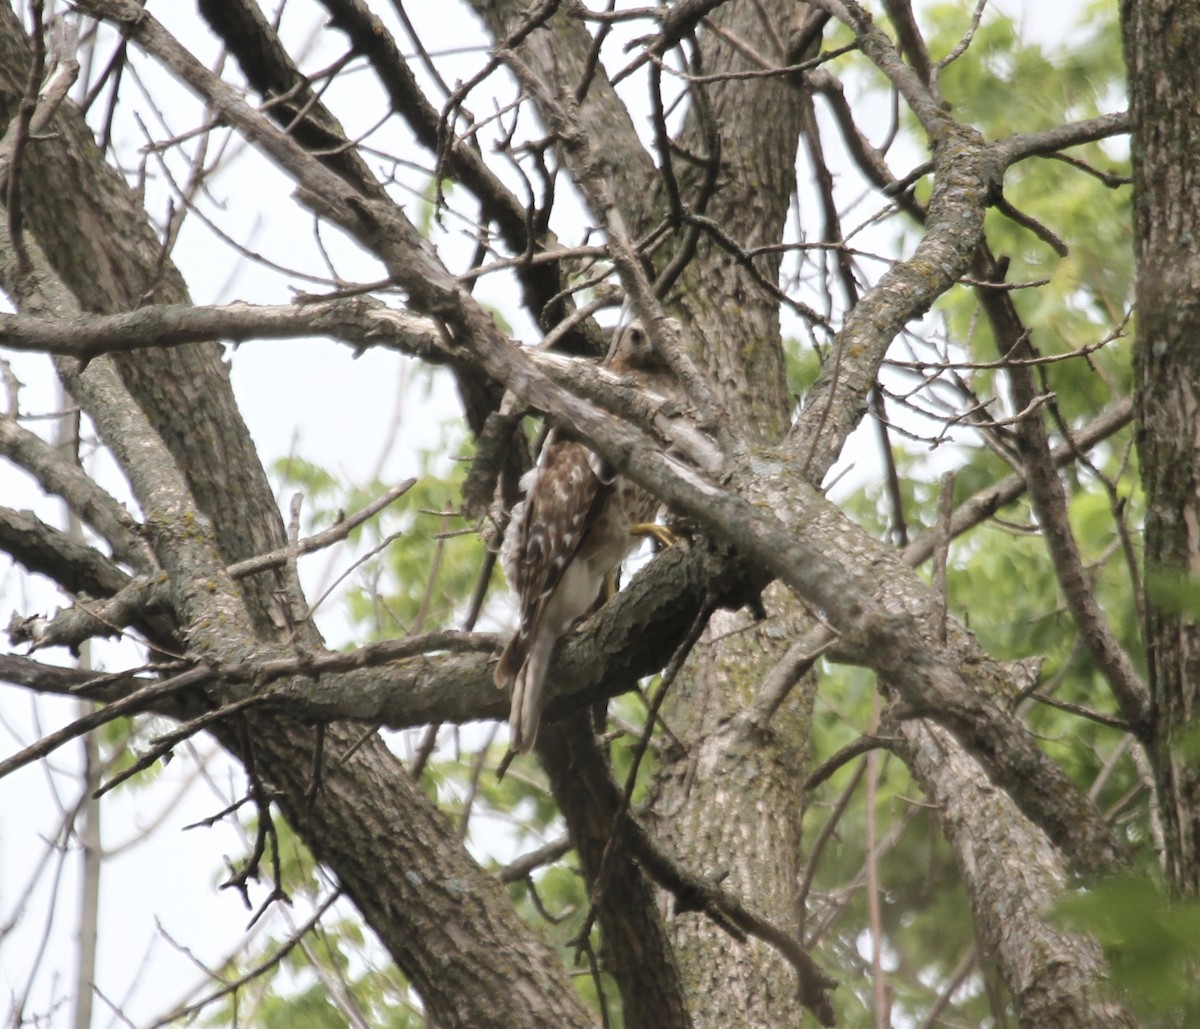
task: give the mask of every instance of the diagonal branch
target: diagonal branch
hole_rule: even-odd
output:
[[[45,575],[72,593],[84,593],[94,596],[106,596],[121,590],[129,581],[129,576],[93,547],[71,538],[65,533],[45,523],[30,512],[0,508],[0,547],[29,570]]]
[[[1005,168],[1023,159],[1117,134],[1128,130],[1128,116],[1115,114],[985,144],[973,130],[951,121],[916,72],[906,66],[887,37],[854,0],[814,0],[814,4],[855,29],[861,49],[891,81],[912,107],[932,143],[935,184],[927,209],[905,199],[904,207],[924,222],[927,231],[910,258],[892,267],[851,311],[837,339],[835,358],[828,363],[807,396],[805,410],[792,432],[794,452],[804,455],[815,481],[823,478],[866,409],[867,399],[890,343],[909,321],[918,318],[968,270],[977,244],[982,238],[984,209],[998,192]],[[898,187],[883,161],[849,123],[842,126],[852,149],[858,144],[859,164],[875,186],[892,193]],[[835,102],[840,96],[840,84],[826,79],[825,91]],[[848,119],[849,107],[835,103],[835,110]]]
[[[978,491],[958,506],[951,517],[950,534],[953,539],[985,521],[998,510],[1023,494],[1028,488],[1026,476],[1019,471],[995,483]],[[1108,409],[1073,433],[1070,441],[1060,444],[1051,451],[1050,458],[1055,468],[1064,467],[1078,459],[1079,454],[1087,451],[1127,426],[1133,419],[1133,402],[1131,397],[1124,397],[1117,401]],[[914,539],[903,551],[903,561],[913,567],[921,565],[933,554],[936,533],[932,530]]]
[[[1022,1025],[1084,1024],[1097,1029],[1132,1029],[1134,1021],[1097,989],[1108,979],[1104,959],[1095,939],[1067,932],[1052,912],[1068,881],[1061,859],[1039,830],[1014,810],[1011,796],[995,789],[954,738],[926,722],[910,721],[899,726],[900,741],[894,742],[925,794],[936,807],[944,833],[953,847],[981,937],[994,949],[996,964],[1018,1006]],[[1082,1019],[1063,1012],[1088,1012]]]
[[[620,804],[619,791],[593,733],[590,712],[584,710],[555,725],[546,725],[538,745],[538,754],[567,825],[598,912],[607,960],[620,988],[623,1012],[630,1025],[688,1027],[692,1024],[675,956],[662,924],[655,895],[633,855],[623,846],[608,854],[613,821]]]
[[[817,964],[797,939],[745,905],[741,900],[719,886],[688,871],[659,848],[640,825],[628,816],[624,819],[623,834],[626,842],[658,884],[675,896],[678,911],[700,910],[728,931],[730,926],[771,946],[781,953],[798,974],[801,1003],[811,1011],[822,1026],[836,1024],[828,992],[837,984]]]
[[[206,666],[198,666],[164,681],[143,686],[131,693],[77,719],[61,729],[47,735],[0,762],[0,778],[45,756],[64,744],[118,718],[142,712],[170,697],[201,684],[210,674],[211,670]]]
[[[178,1024],[199,1014],[217,1001],[236,992],[244,986],[267,974],[282,962],[297,945],[320,924],[322,917],[343,894],[342,887],[337,887],[318,905],[309,919],[276,947],[272,954],[241,975],[223,984],[200,999],[185,1006],[181,1006],[151,1024],[150,1029],[159,1029],[166,1026]]]
[[[170,630],[171,593],[168,585],[158,576],[139,576],[105,599],[98,601],[77,597],[73,606],[47,618],[38,617],[19,619],[15,614],[7,630],[11,645],[28,643],[35,648],[64,646],[76,651],[89,638],[119,636],[128,626],[136,626],[147,635],[160,653],[170,653],[177,645]]]
[[[77,515],[107,541],[116,560],[129,564],[140,572],[149,572],[154,566],[154,558],[144,540],[138,536],[135,520],[123,506],[89,477],[74,461],[65,460],[57,449],[20,425],[15,417],[0,414],[0,452],[34,476],[46,492],[60,496]],[[3,325],[5,319],[22,316],[0,315],[0,345],[9,346]],[[59,320],[38,320],[58,327]]]
[[[835,352],[808,393],[805,409],[790,435],[789,449],[803,459],[813,482],[821,480],[836,459],[848,437],[866,411],[868,398],[891,342],[904,326],[921,315],[966,272],[983,230],[988,195],[998,181],[999,167],[975,131],[949,123],[934,148],[935,184],[928,206],[925,234],[909,258],[892,266],[853,308],[837,338]]]
[[[1032,504],[1068,608],[1084,642],[1116,698],[1123,715],[1141,741],[1149,738],[1151,709],[1148,689],[1109,626],[1087,575],[1069,519],[1065,491],[1052,457],[1045,423],[1039,410],[1020,419],[1016,425],[1016,438]],[[993,329],[998,350],[1018,360],[1007,368],[1015,405],[1022,409],[1036,394],[1032,367],[1028,362],[1037,355],[1008,291],[983,288],[976,291]],[[984,282],[1000,281],[1003,275],[986,247],[981,247],[975,263],[976,275]]]
[[[645,212],[638,209],[655,177],[654,164],[640,140],[629,111],[619,98],[601,66],[589,76],[588,71],[593,41],[584,23],[567,10],[560,9],[552,18],[546,31],[536,32],[521,41],[515,53],[547,91],[556,96],[569,96],[576,105],[584,130],[591,138],[604,140],[606,152],[618,181],[617,197],[622,206],[620,211],[639,236],[651,227],[644,222]],[[471,0],[471,6],[496,41],[512,38],[528,19],[530,5],[524,0]],[[575,101],[576,88],[587,78],[589,88],[581,100]]]

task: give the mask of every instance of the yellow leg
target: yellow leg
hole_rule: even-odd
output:
[[[630,534],[654,539],[662,547],[669,547],[679,542],[679,538],[668,528],[657,523],[637,523],[630,526]]]
[[[679,542],[679,537],[666,527],[656,523],[635,523],[630,526],[629,531],[631,535],[652,538],[659,547],[669,547]],[[618,570],[606,573],[602,592],[600,598],[600,603],[606,602],[618,593]]]

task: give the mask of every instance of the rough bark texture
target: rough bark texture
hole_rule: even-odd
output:
[[[543,729],[537,750],[567,824],[597,913],[602,936],[602,957],[621,993],[621,1010],[626,1025],[686,1029],[694,1024],[678,969],[654,901],[654,892],[627,848],[617,827],[621,796],[606,759],[594,738],[591,714],[583,711]]]
[[[738,733],[714,733],[719,720],[737,711],[788,644],[787,633],[775,627],[711,642],[687,665],[666,704],[666,719],[686,742],[686,752],[669,754],[650,817],[672,852],[687,855],[693,868],[705,876],[736,867],[733,891],[757,899],[787,927],[794,921],[803,801],[797,788],[806,754],[811,691],[802,691],[767,738],[747,740]],[[703,235],[694,258],[668,298],[684,324],[690,353],[715,388],[722,416],[754,440],[777,440],[785,429],[789,403],[779,331],[778,303],[734,256]],[[719,126],[720,150],[714,153],[693,104],[683,138],[693,152],[719,159],[719,187],[705,212],[745,251],[779,238],[792,196],[801,113],[784,81],[750,79],[703,86],[713,125]],[[802,1018],[791,969],[766,946],[755,941],[731,952],[729,937],[703,918],[675,918],[669,925],[696,1026],[795,1024]],[[592,78],[578,116],[594,139],[603,140],[622,220],[635,236],[648,232],[663,217],[665,188],[605,77]],[[553,31],[534,30],[519,50],[544,79],[567,91],[580,83],[588,41],[578,24],[561,11],[548,23]],[[777,42],[787,36],[795,4],[739,2],[721,5],[713,16],[720,26],[782,65],[786,59]],[[760,67],[713,31],[702,33],[700,70],[746,70]],[[527,15],[523,4],[475,4],[498,39],[510,34]],[[697,204],[704,174],[675,156],[683,204]],[[773,253],[755,260],[756,272],[769,285],[778,282],[780,256]],[[776,613],[784,624],[795,615],[795,599],[781,590]],[[669,246],[658,271],[677,248]]]
[[[797,897],[804,798],[799,786],[805,766],[815,683],[799,688],[765,733],[729,722],[784,653],[801,618],[796,598],[784,590],[771,590],[770,622],[755,627],[748,612],[718,612],[663,708],[668,723],[685,747],[668,751],[657,779],[652,825],[672,852],[689,855],[701,876],[729,875],[723,885],[769,912],[785,930],[798,930]],[[776,252],[753,260],[755,275],[733,254],[702,233],[695,256],[668,297],[685,322],[692,355],[717,391],[723,415],[749,439],[766,442],[782,437],[790,408],[779,325],[779,303],[761,285],[778,283],[782,256]],[[794,192],[796,154],[803,112],[785,79],[750,80],[702,85],[703,103],[693,103],[682,139],[691,150],[719,162],[717,190],[704,211],[746,252],[780,238]],[[791,970],[774,951],[756,940],[731,954],[728,936],[708,920],[678,916],[669,925],[698,1027],[797,1025],[803,1017]],[[740,71],[760,67],[728,35],[781,65],[787,62],[780,45],[802,5],[773,1],[722,4],[712,16],[719,29],[702,34],[696,70]],[[704,169],[684,166],[679,174],[682,203],[693,207],[702,199]]]
[[[752,261],[757,277],[733,254],[702,233],[694,258],[669,297],[686,318],[695,358],[719,393],[724,415],[752,439],[775,442],[786,429],[790,406],[779,326],[779,303],[761,284],[777,285],[783,255],[773,251]],[[694,104],[682,139],[691,149],[719,161],[717,188],[705,211],[746,252],[768,245],[781,236],[795,188],[797,146],[802,125],[802,109],[787,80],[727,80],[703,87],[705,115]],[[722,4],[712,17],[716,27],[781,65],[788,61],[779,44],[804,4],[771,2]],[[715,30],[702,35],[700,68],[737,72],[760,67]],[[692,169],[680,176],[684,202],[694,206],[702,193],[701,170]],[[713,153],[707,121],[719,128],[719,147]]]
[[[922,722],[907,722],[902,728],[905,758],[927,798],[938,807],[943,830],[955,852],[980,935],[1012,995],[1023,1029],[1135,1029],[1135,1019],[1098,986],[1107,974],[1100,949],[1094,940],[1064,931],[1053,915],[1053,907],[1066,881],[1066,872],[1040,831],[1025,819],[1005,792],[995,789],[957,742],[943,730]]]
[[[1194,609],[1180,611],[1171,598],[1171,585],[1195,580],[1200,573],[1200,170],[1200,67],[1195,56],[1200,45],[1200,6],[1168,0],[1128,0],[1121,6],[1132,111],[1138,328],[1135,354],[1137,437],[1146,496],[1145,555],[1148,601],[1147,643],[1155,727],[1151,748],[1164,833],[1167,874],[1173,889],[1180,894],[1200,895],[1200,771],[1196,742],[1200,724],[1200,621]]]
[[[102,313],[130,310],[149,301],[183,302],[188,299],[183,281],[171,261],[160,259],[161,246],[136,195],[104,161],[88,127],[67,107],[55,122],[57,136],[27,148],[23,211],[54,270],[71,289],[83,310]],[[282,521],[273,503],[264,508],[257,501],[273,495],[232,394],[219,345],[206,342],[172,351],[152,350],[113,359],[156,431],[160,432],[190,477],[198,507],[213,521],[224,552],[234,560],[266,552],[286,542]],[[0,9],[0,107],[9,115],[24,86],[29,66],[28,42],[11,8]],[[271,595],[277,578],[273,572],[246,584],[257,633],[269,637],[281,623]]]
[[[735,895],[751,899],[786,931],[798,932],[797,900],[803,796],[802,785],[815,682],[803,681],[765,732],[732,717],[746,706],[793,638],[792,631],[802,623],[793,596],[774,586],[766,595],[769,620],[756,625],[748,612],[715,614],[665,706],[667,723],[685,747],[667,750],[656,783],[651,823],[673,853],[686,854],[701,877],[717,879]],[[728,935],[707,920],[680,916],[669,924],[698,1027],[799,1025],[803,1016],[796,999],[795,974],[773,951],[757,941],[731,952]]]
[[[456,833],[377,735],[344,764],[340,758],[362,735],[361,727],[331,725],[326,732],[323,783],[314,803],[309,804],[315,729],[275,716],[222,729],[220,741],[282,792],[280,804],[290,823],[309,844],[315,857],[332,870],[403,972],[417,985],[432,1021],[439,1025],[473,1027],[527,1026],[542,1029],[593,1025],[554,955],[521,924],[504,890],[467,855]]]

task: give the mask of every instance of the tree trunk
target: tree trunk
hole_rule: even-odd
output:
[[[1061,933],[1046,913],[1071,871],[1112,871],[1126,856],[1095,807],[1012,712],[1020,686],[895,553],[819,494],[819,485],[859,421],[893,340],[963,276],[983,235],[985,206],[1003,187],[1002,154],[931,92],[928,57],[908,33],[909,63],[925,67],[920,83],[857,4],[827,4],[857,37],[858,54],[887,74],[931,141],[935,180],[920,244],[861,293],[845,264],[846,318],[791,436],[780,308],[804,293],[778,287],[795,189],[797,142],[811,112],[792,65],[791,26],[810,6],[777,0],[683,3],[656,8],[665,49],[690,57],[689,112],[679,141],[641,142],[630,113],[596,61],[606,14],[566,4],[473,0],[554,146],[526,154],[555,168],[540,185],[549,208],[555,176],[573,176],[637,306],[674,315],[716,401],[707,429],[730,442],[720,474],[699,475],[633,425],[550,386],[416,229],[329,112],[253,0],[199,5],[266,103],[255,109],[178,48],[154,50],[153,16],[131,2],[80,0],[102,11],[297,184],[299,201],[376,256],[438,343],[422,353],[458,371],[471,429],[480,430],[505,391],[570,426],[617,467],[684,509],[709,537],[655,561],[646,579],[715,551],[738,575],[706,575],[666,594],[671,611],[634,628],[667,651],[695,609],[729,601],[733,582],[779,577],[757,604],[716,612],[665,700],[650,804],[635,812],[684,871],[717,883],[789,934],[800,935],[801,829],[817,679],[798,675],[797,645],[832,637],[829,658],[874,669],[904,723],[895,746],[938,811],[971,900],[979,940],[999,968],[1023,1025],[1129,1026],[1130,1018],[1100,993],[1105,970],[1094,941]],[[420,995],[431,1025],[529,1027],[591,1024],[565,972],[377,735],[358,747],[366,714],[352,685],[309,664],[289,679],[251,680],[228,666],[326,656],[288,571],[274,569],[235,581],[228,565],[283,546],[285,530],[213,341],[58,364],[127,476],[145,516],[146,570],[164,573],[179,650],[225,677],[169,699],[186,719],[237,700],[256,703],[209,728],[339,882]],[[597,908],[604,970],[617,979],[627,1026],[775,1027],[805,1023],[793,971],[773,949],[693,912],[694,883],[664,920],[645,876],[654,849],[618,835],[620,797],[604,755],[581,716],[553,721],[576,697],[560,696],[543,732],[541,756]],[[1160,119],[1138,135],[1139,221],[1143,331],[1139,368],[1150,564],[1190,571],[1200,540],[1193,363],[1187,348],[1196,314],[1194,150],[1195,73],[1165,77],[1198,40],[1194,13],[1167,23],[1132,1],[1125,7],[1136,115]],[[38,284],[3,283],[17,302],[55,316],[188,302],[136,195],[105,162],[77,111],[66,105],[50,131],[25,148],[23,208],[31,249],[44,248],[53,267]],[[480,240],[497,231],[517,268],[527,310],[548,330],[576,299],[565,291],[575,257],[537,262],[553,244],[539,210],[506,193],[466,137],[451,139],[367,0],[323,0],[331,20],[419,141],[439,154],[436,175],[462,183],[481,203]],[[1155,608],[1153,664],[1160,715],[1154,753],[1179,892],[1195,892],[1199,777],[1183,748],[1197,709],[1195,620]],[[493,717],[500,702],[486,667],[491,643],[477,635],[470,655],[422,652],[415,663],[441,673],[436,713],[404,723]],[[635,585],[560,650],[559,669],[588,632],[598,632],[588,672],[626,683],[635,646],[612,630]],[[0,121],[12,117],[28,77],[28,42],[9,7],[0,5]],[[383,690],[411,699],[424,672],[387,665]],[[825,242],[841,244],[830,191]],[[646,244],[622,264],[621,237]],[[663,58],[653,42],[636,60]]]
[[[723,886],[769,913],[787,932],[799,932],[798,894],[804,797],[802,787],[816,682],[806,679],[766,727],[734,719],[785,653],[804,619],[794,596],[777,586],[767,591],[767,620],[757,624],[749,610],[717,612],[664,704],[665,721],[684,746],[667,750],[657,781],[651,823],[672,853],[684,855],[697,875],[722,879]],[[703,234],[694,257],[667,298],[683,317],[693,355],[718,393],[723,412],[751,441],[777,442],[786,429],[789,406],[777,300],[764,285],[778,284],[782,256],[776,252],[756,259],[751,269]],[[730,80],[703,87],[704,100],[692,103],[683,138],[689,149],[718,161],[719,184],[705,211],[747,252],[781,237],[795,188],[796,152],[803,120],[797,96],[788,80]],[[707,919],[679,914],[670,925],[697,1027],[799,1025],[803,1018],[792,971],[775,951],[754,940],[731,953],[727,933]],[[782,65],[789,59],[779,46],[802,5],[774,1],[763,4],[744,2],[724,4],[711,16],[719,28],[702,34],[697,72],[755,70],[744,46]],[[686,203],[698,203],[704,170],[680,163],[681,192]],[[719,127],[719,145],[715,146],[711,127]]]
[[[1146,500],[1145,569],[1147,592],[1147,647],[1155,722],[1150,749],[1165,840],[1165,867],[1172,889],[1179,895],[1200,895],[1200,764],[1197,760],[1197,740],[1200,733],[1200,615],[1194,599],[1184,600],[1184,589],[1200,578],[1200,178],[1196,173],[1200,141],[1200,5],[1172,0],[1125,0],[1122,16],[1133,125],[1134,212],[1138,319],[1135,355],[1137,435]]]
[[[780,927],[793,934],[799,931],[798,895],[807,744],[816,680],[807,676],[765,727],[734,717],[744,710],[804,623],[793,596],[777,585],[765,592],[767,620],[757,623],[749,611],[716,613],[664,706],[666,723],[684,747],[667,749],[657,781],[650,823],[673,854],[684,855],[695,874],[712,879],[769,914]],[[732,951],[727,933],[705,918],[676,914],[670,925],[697,1027],[772,1027],[802,1024],[803,1016],[796,994],[795,974],[771,948],[755,940]]]

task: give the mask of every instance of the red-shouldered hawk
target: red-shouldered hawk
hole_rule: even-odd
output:
[[[497,687],[511,688],[510,747],[514,752],[528,752],[534,744],[545,699],[546,680],[551,654],[559,638],[594,605],[609,574],[615,571],[637,542],[630,527],[652,521],[660,505],[653,495],[620,475],[602,458],[582,443],[563,438],[555,429],[548,437],[538,466],[521,480],[526,498],[514,508],[501,552],[502,564],[519,601],[520,625],[501,657],[494,676]],[[637,321],[621,330],[608,368],[671,402],[679,396],[678,382]]]

